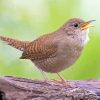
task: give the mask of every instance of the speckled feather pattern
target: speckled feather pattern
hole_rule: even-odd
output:
[[[21,41],[14,39],[2,36],[0,36],[0,40],[7,42],[10,45],[22,51],[23,51],[21,58],[22,59],[29,59],[40,69],[41,69],[46,72],[56,73],[61,71],[71,66],[79,57],[83,49],[85,41],[86,41],[87,33],[87,31],[86,30],[81,32],[80,30],[75,31],[74,32],[72,27],[68,27],[68,25],[71,26],[69,22],[66,22],[61,28],[54,32],[44,35],[33,41]],[[73,25],[73,22],[85,22],[82,20],[78,19],[74,19],[70,21]]]
[[[24,49],[28,46],[30,42],[28,41],[21,41],[14,39],[8,37],[0,36],[0,40],[5,41],[7,44],[12,46],[22,51],[24,51]]]
[[[31,42],[30,43],[26,49],[24,51],[21,58],[24,59],[31,59],[33,61],[44,59],[46,59],[52,57],[53,55],[57,50],[57,44],[53,44],[53,39],[51,36],[53,35],[46,35],[42,37],[41,37],[38,39]],[[52,40],[50,40],[51,38]]]

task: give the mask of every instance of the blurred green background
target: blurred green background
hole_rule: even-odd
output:
[[[89,34],[90,40],[86,46],[81,56],[78,60],[74,65],[68,69],[60,73],[64,76],[65,79],[87,79],[100,78],[100,14],[100,0],[0,0],[0,35],[8,36],[14,38],[22,40],[33,40],[40,36],[46,33],[54,31],[58,28],[69,19],[75,17],[81,18],[85,20],[96,20],[95,24],[94,22],[95,27],[90,29],[90,33]],[[33,65],[31,61],[27,60],[20,60],[19,57],[20,57],[22,53],[14,48],[11,47],[1,42],[0,43],[0,76],[10,76],[10,75],[28,78],[35,79],[43,79],[42,75],[40,73],[37,68]],[[47,74],[49,78],[54,79],[52,78],[58,79],[57,75],[48,73],[49,74]]]

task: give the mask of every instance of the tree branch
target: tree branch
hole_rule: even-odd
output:
[[[100,100],[100,80],[97,79],[95,80],[78,81],[66,81],[66,85],[67,83],[72,84],[72,87],[68,87],[63,84],[55,83],[53,81],[43,82],[45,81],[33,80],[27,79],[14,77],[8,76],[10,77],[5,76],[7,77],[0,77],[0,100]]]

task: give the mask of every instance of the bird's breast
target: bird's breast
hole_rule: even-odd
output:
[[[69,43],[65,44],[67,43],[62,42],[62,43],[58,45],[58,47],[57,51],[55,55],[49,58],[43,60],[37,61],[35,62],[36,66],[40,68],[44,71],[54,73],[59,72],[69,67],[77,60],[79,56],[81,51],[79,47],[73,45],[73,46]]]

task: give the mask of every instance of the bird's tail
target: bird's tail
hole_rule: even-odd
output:
[[[28,46],[30,42],[28,41],[21,41],[7,37],[3,36],[0,36],[0,40],[5,41],[7,44],[12,46],[13,47],[22,51],[24,51],[24,49]]]

